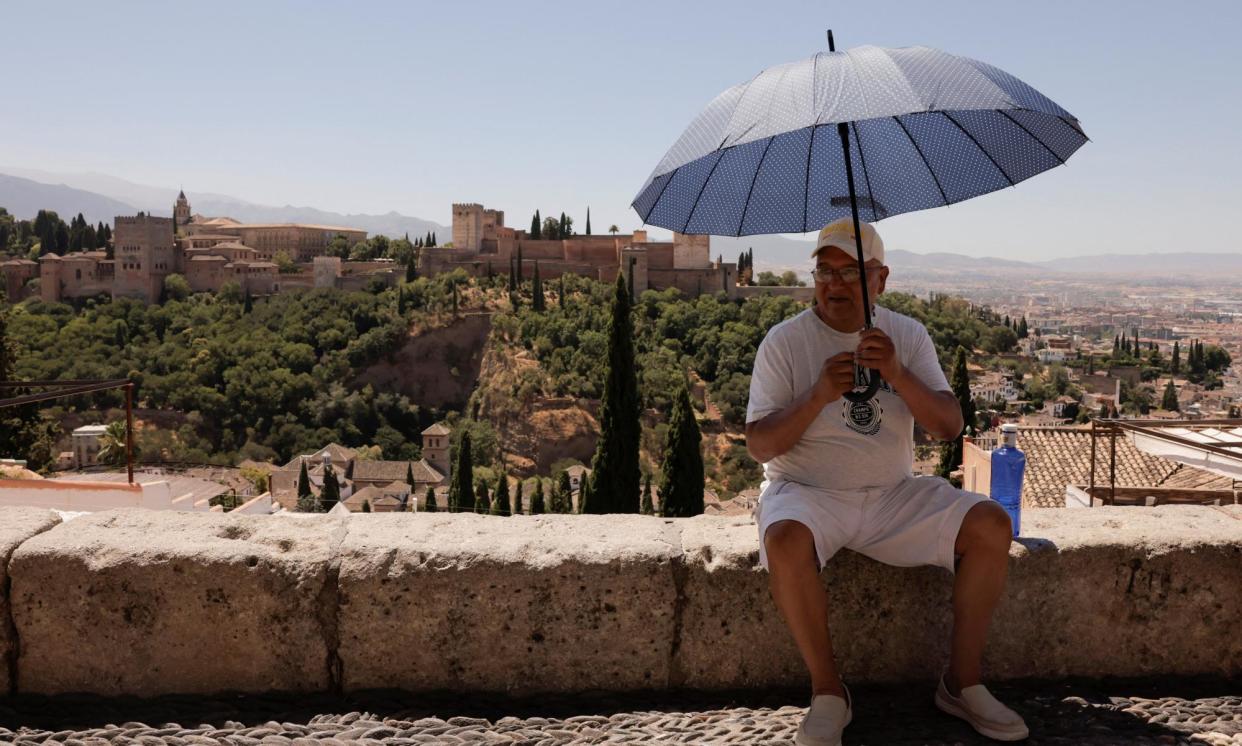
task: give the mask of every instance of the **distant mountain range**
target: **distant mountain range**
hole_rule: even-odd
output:
[[[131,215],[140,211],[159,216],[170,216],[179,189],[138,184],[103,174],[62,174],[26,169],[0,167],[0,205],[19,218],[32,218],[39,209],[53,209],[66,221],[80,212],[91,223],[102,221],[111,223],[116,215]],[[451,240],[451,228],[435,222],[394,212],[378,215],[337,213],[309,207],[261,205],[223,194],[186,192],[193,211],[206,216],[228,216],[243,222],[266,223],[307,223],[359,228],[375,234],[399,237],[408,232],[413,239],[433,230],[441,243]]]
[[[1162,277],[1182,276],[1223,278],[1242,276],[1242,253],[1177,253],[1136,255],[1102,254],[1037,262],[1026,262],[990,257],[980,258],[945,252],[922,254],[896,249],[888,251],[887,262],[897,271],[934,275],[939,273],[1062,277],[1098,273],[1109,276]],[[178,191],[174,188],[142,185],[104,174],[61,174],[29,169],[0,167],[0,205],[19,218],[32,218],[40,208],[56,210],[65,221],[81,212],[90,223],[111,222],[115,216],[145,211],[153,215],[169,216]],[[395,212],[380,215],[336,213],[309,207],[261,205],[223,194],[187,192],[193,211],[206,216],[229,216],[244,222],[296,222],[362,228],[370,233],[398,237],[408,232],[413,239],[433,230],[442,244],[451,239],[451,227]],[[733,262],[748,247],[754,248],[757,269],[807,271],[812,242],[773,234],[742,237],[712,237],[713,253]]]
[[[949,252],[918,253],[897,249],[886,251],[886,261],[894,270],[925,273],[960,273],[1062,277],[1098,273],[1110,276],[1159,277],[1183,276],[1220,278],[1242,274],[1242,253],[1099,254],[1034,262],[1027,262],[991,257],[973,257]],[[741,251],[753,247],[757,270],[809,270],[813,241],[792,239],[777,235],[739,237],[713,237],[713,253],[724,256],[726,261],[735,261]]]

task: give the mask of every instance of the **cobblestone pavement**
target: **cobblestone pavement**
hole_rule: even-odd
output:
[[[322,695],[243,697],[166,697],[150,700],[28,696],[0,701],[0,743],[131,744],[296,744],[531,744],[607,743],[772,744],[790,743],[805,706],[805,694],[793,691],[729,693],[684,692],[618,696],[548,696],[536,699],[374,692],[344,697]],[[1177,744],[1242,746],[1242,699],[1237,682],[1167,680],[1159,682],[1060,681],[1052,683],[1030,682],[993,686],[994,693],[1024,715],[1032,732],[1029,744]],[[847,746],[963,745],[993,743],[977,735],[964,724],[933,709],[930,686],[852,686],[856,704],[854,720],[844,736]]]

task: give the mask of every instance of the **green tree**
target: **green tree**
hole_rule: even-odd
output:
[[[534,267],[532,285],[532,310],[538,313],[545,312],[545,300],[538,262],[536,260]]]
[[[1029,333],[1026,317],[1023,315],[1019,322],[1017,332],[1019,338],[1023,339],[1027,338]]]
[[[412,472],[412,464],[407,464],[407,472],[405,480],[412,492],[415,486],[415,481]]]
[[[425,495],[425,502],[424,511],[432,513],[438,512],[437,501],[433,487],[428,486]]]
[[[107,424],[105,431],[99,438],[100,448],[97,459],[102,463],[112,466],[119,466],[127,463],[127,431],[125,422],[117,420]],[[135,446],[134,460],[138,459],[138,454]]]
[[[1171,366],[1170,370],[1172,374],[1176,375],[1180,373],[1181,362],[1181,358],[1179,342],[1175,340],[1172,353]]]
[[[542,222],[539,211],[537,208],[532,218],[529,234],[532,240],[538,240],[541,238]]]
[[[585,235],[590,235],[592,234],[590,218],[590,209],[588,205],[586,216],[585,231]]]
[[[583,506],[583,513],[637,513],[639,508],[639,445],[641,431],[632,324],[628,294],[623,275],[619,273],[615,283],[608,343],[608,364],[601,408],[601,432],[592,462],[588,503]]]
[[[372,509],[369,500],[364,500],[362,507],[362,511],[360,512],[367,513],[371,513]]]
[[[471,441],[469,432],[462,432],[457,450],[457,462],[453,471],[453,477],[448,498],[448,511],[453,512],[469,512],[474,510],[474,494],[472,474],[473,468],[470,445]]]
[[[505,506],[510,509],[510,514],[514,513],[514,509],[510,507],[511,499],[507,475],[502,470],[498,477],[494,497],[495,504],[499,504]],[[517,511],[520,512],[520,505]]]
[[[959,402],[964,423],[974,423],[976,415],[975,408],[970,392],[966,362],[966,349],[960,345],[955,352],[954,364],[950,387]],[[951,472],[959,468],[962,462],[963,448],[963,434],[959,433],[954,439],[945,443],[942,448],[941,459],[936,469],[936,475],[948,479]]]
[[[302,458],[297,486],[297,510],[300,512],[317,512],[316,500],[311,489],[308,472],[305,459]]]
[[[559,277],[558,300],[558,305],[559,309],[565,311],[566,291],[565,274],[563,271]]]
[[[537,477],[534,490],[532,494],[531,503],[531,515],[545,514],[545,498],[543,484],[543,480]]]
[[[549,216],[543,220],[542,236],[544,240],[555,240],[560,238],[561,223],[556,218]]]
[[[323,486],[320,493],[319,500],[319,510],[322,512],[329,512],[340,502],[340,487],[338,479],[330,463],[325,463],[324,467]]]
[[[1179,403],[1176,389],[1173,380],[1169,379],[1163,393],[1161,408],[1168,411],[1175,412],[1180,411]]]
[[[644,515],[654,515],[654,511],[652,491],[651,474],[644,474],[643,489],[640,504],[640,512]]]
[[[190,295],[191,291],[190,285],[184,276],[176,273],[167,276],[164,280],[164,292],[169,300],[183,301]]]
[[[514,498],[514,504],[520,512],[524,501],[523,488],[523,483],[520,478],[515,483]],[[530,505],[531,509],[533,510],[533,505]]]
[[[501,515],[501,509],[499,499],[493,503],[489,495],[487,485],[485,481],[480,478],[476,491],[476,500],[475,513],[484,514]]]
[[[405,282],[411,283],[418,279],[417,266],[417,259],[413,257],[406,263],[405,272]]]
[[[591,502],[590,495],[590,480],[587,478],[581,481],[579,490],[578,513],[587,513],[586,506]]]
[[[557,483],[550,512],[561,514],[568,514],[572,512],[572,487],[570,477],[567,471],[561,471]]]
[[[615,236],[619,231],[619,227],[613,223],[609,228],[608,231]]]
[[[702,514],[704,508],[703,500],[705,487],[704,470],[701,448],[701,433],[691,405],[687,387],[684,381],[677,392],[669,422],[662,460],[659,488],[662,515],[668,517],[685,517]]]

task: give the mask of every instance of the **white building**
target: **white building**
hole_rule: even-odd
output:
[[[72,431],[71,435],[75,466],[80,469],[98,464],[98,455],[100,448],[100,439],[105,433],[107,428],[103,425],[88,425],[79,427]]]

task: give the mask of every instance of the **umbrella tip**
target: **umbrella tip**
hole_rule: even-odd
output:
[[[827,39],[830,53],[835,51],[835,45],[832,31],[830,28],[827,32]]]

